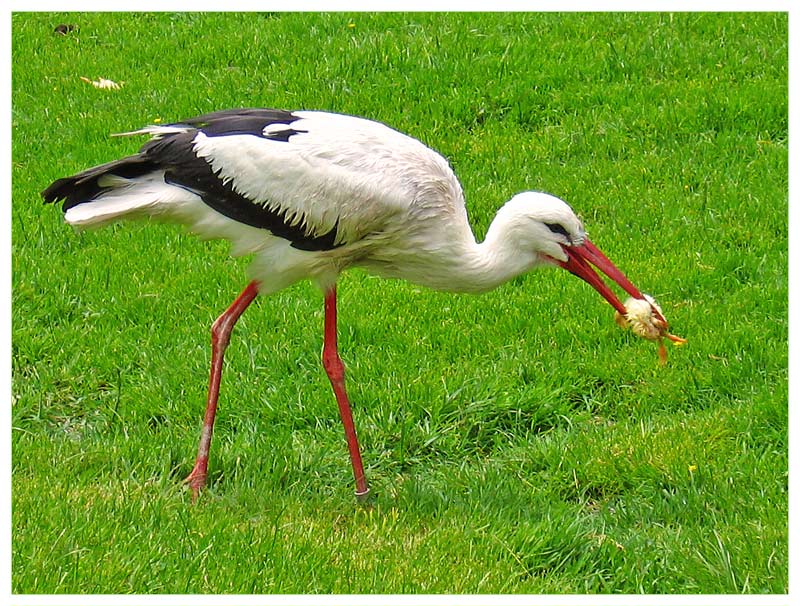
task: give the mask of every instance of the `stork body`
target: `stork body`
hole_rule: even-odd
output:
[[[368,492],[336,342],[336,281],[342,270],[356,265],[382,277],[401,278],[437,290],[481,293],[540,265],[559,265],[587,281],[623,315],[626,308],[586,262],[591,262],[635,298],[643,296],[586,237],[583,226],[567,204],[554,196],[533,192],[519,193],[499,210],[482,243],[477,242],[468,222],[461,186],[445,159],[422,143],[384,125],[361,118],[322,112],[249,109],[219,111],[171,125],[151,126],[131,133],[151,136],[138,153],[53,182],[43,193],[46,203],[64,199],[65,221],[79,228],[95,227],[122,219],[150,217],[182,223],[200,237],[230,240],[232,255],[252,255],[249,285],[212,326],[212,362],[206,414],[195,467],[187,479],[195,496],[205,484],[210,444],[220,385],[224,352],[234,324],[257,295],[273,293],[307,277],[318,285],[325,297],[323,364],[335,392],[346,433],[358,496]]]

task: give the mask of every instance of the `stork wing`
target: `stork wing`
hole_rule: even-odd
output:
[[[436,191],[438,197],[460,199],[461,189],[446,161],[421,143],[382,124],[359,118],[322,112],[246,109],[219,111],[174,124],[149,127],[136,132],[154,135],[139,153],[164,168],[166,181],[198,193],[205,203],[226,216],[252,226],[266,229],[275,235],[291,241],[293,247],[308,250],[323,250],[351,242],[372,231],[380,230],[395,213],[408,211],[412,203],[424,203],[424,192]]]

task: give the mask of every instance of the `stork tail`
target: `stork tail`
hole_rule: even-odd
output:
[[[158,203],[164,192],[158,190],[152,177],[158,166],[151,160],[141,154],[137,154],[91,168],[72,176],[58,179],[41,193],[45,203],[53,203],[63,200],[62,208],[67,222],[78,227],[97,227],[122,218],[133,215],[148,214],[148,210]]]

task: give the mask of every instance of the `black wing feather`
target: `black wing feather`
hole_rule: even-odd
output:
[[[287,141],[289,136],[302,131],[294,131],[290,129],[265,137],[263,131],[266,126],[273,124],[288,124],[298,119],[291,112],[283,110],[250,108],[235,110],[224,110],[208,113],[182,122],[177,125],[187,125],[202,131],[207,136],[221,136],[241,134],[251,134],[256,136]]]
[[[54,182],[41,193],[45,203],[52,203],[60,200],[64,200],[62,208],[64,212],[81,203],[92,200],[108,188],[98,185],[99,178],[107,174],[111,174],[130,179],[142,176],[157,169],[158,165],[142,154],[137,154],[91,168],[72,176],[58,179]]]

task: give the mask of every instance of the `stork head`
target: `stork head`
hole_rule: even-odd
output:
[[[508,229],[513,232],[518,245],[534,252],[541,262],[560,266],[587,282],[596,290],[622,315],[626,314],[625,306],[595,270],[597,269],[635,299],[644,299],[643,294],[630,281],[587,237],[581,221],[566,202],[549,194],[537,192],[523,192],[513,197],[502,210],[507,214],[504,219]],[[661,313],[654,308],[654,315],[663,320]]]

